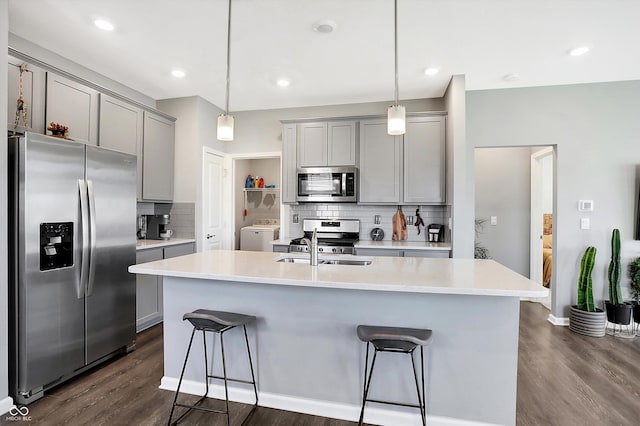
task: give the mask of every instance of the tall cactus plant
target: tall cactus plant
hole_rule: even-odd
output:
[[[585,311],[592,312],[596,311],[593,295],[592,286],[592,279],[591,275],[594,267],[596,251],[595,247],[590,246],[586,250],[582,258],[580,266],[580,272],[578,280],[578,296],[577,305],[578,309]]]
[[[614,229],[612,234],[611,245],[612,249],[611,258],[608,269],[609,295],[609,301],[613,304],[623,304],[623,300],[620,282],[621,269],[620,260],[620,233],[619,229]]]

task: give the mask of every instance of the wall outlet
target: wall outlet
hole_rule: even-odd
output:
[[[492,226],[496,226],[498,222],[497,216],[491,216],[490,219],[490,223]]]
[[[374,224],[378,225],[379,223],[380,225],[381,216],[379,215],[374,215]]]
[[[299,214],[293,214],[292,221],[294,224],[298,224],[299,222]]]
[[[409,225],[413,225],[413,216],[409,215],[407,216],[406,217],[406,224]]]
[[[581,218],[580,223],[580,229],[585,230],[591,229],[590,228],[590,219],[588,218]]]

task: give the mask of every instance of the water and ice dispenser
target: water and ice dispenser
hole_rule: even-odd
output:
[[[43,271],[68,267],[73,265],[74,242],[73,239],[73,222],[59,222],[55,223],[40,223],[40,270]]]

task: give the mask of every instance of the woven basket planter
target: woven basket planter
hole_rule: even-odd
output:
[[[605,336],[606,324],[606,313],[602,310],[596,308],[596,312],[590,312],[581,310],[577,308],[577,305],[572,305],[570,311],[570,322],[569,326],[570,330],[576,333],[592,337],[601,337]]]

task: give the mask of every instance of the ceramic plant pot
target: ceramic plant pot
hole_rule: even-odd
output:
[[[605,336],[606,322],[606,315],[603,310],[596,308],[595,312],[584,311],[577,308],[577,305],[572,305],[570,311],[570,322],[569,326],[570,330],[576,333],[592,337],[601,337]]]

